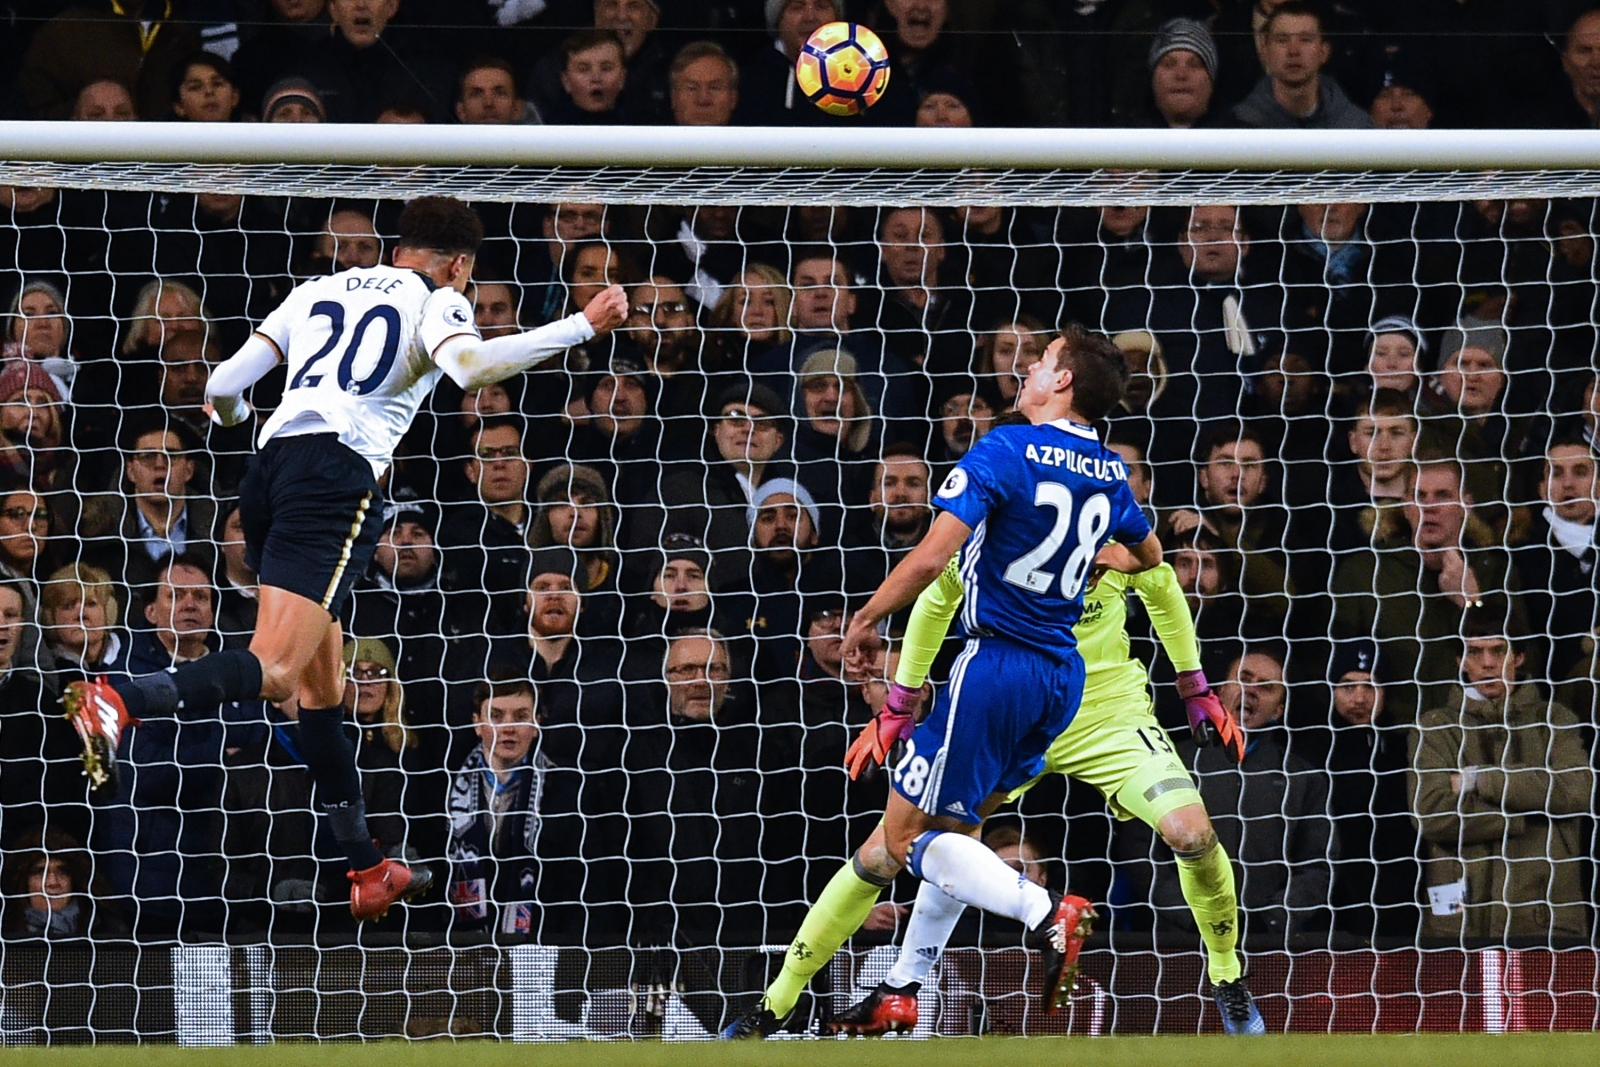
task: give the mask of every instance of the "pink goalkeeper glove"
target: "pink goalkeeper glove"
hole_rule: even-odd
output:
[[[1192,736],[1199,747],[1221,744],[1234,763],[1241,763],[1245,755],[1245,741],[1242,731],[1210,689],[1202,670],[1179,672],[1176,678],[1177,691],[1185,704]]]
[[[915,711],[921,691],[892,683],[884,706],[863,729],[847,751],[845,761],[851,779],[855,780],[870,766],[881,765],[886,759],[896,743],[909,739],[915,728]]]

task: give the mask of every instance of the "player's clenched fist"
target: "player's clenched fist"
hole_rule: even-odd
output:
[[[883,764],[896,743],[909,739],[915,729],[916,710],[921,698],[921,692],[893,682],[884,706],[863,729],[847,751],[845,761],[850,777],[853,781],[870,766]]]
[[[622,325],[627,318],[629,307],[627,295],[622,286],[612,285],[602,291],[590,300],[583,311],[597,335],[603,335]]]
[[[1209,687],[1202,670],[1179,672],[1176,679],[1178,694],[1184,700],[1193,739],[1199,748],[1221,744],[1233,762],[1241,763],[1245,755],[1245,742],[1242,730]]]

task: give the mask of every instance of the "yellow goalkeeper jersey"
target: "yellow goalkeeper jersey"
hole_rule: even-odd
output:
[[[1146,687],[1147,667],[1132,655],[1126,627],[1128,592],[1137,594],[1145,606],[1162,646],[1178,672],[1200,669],[1198,643],[1189,609],[1172,567],[1164,563],[1136,575],[1108,570],[1085,596],[1084,611],[1074,630],[1086,670],[1085,701],[1095,694]],[[963,597],[957,556],[936,581],[930,584],[919,597],[909,619],[895,680],[904,687],[919,688],[924,682]]]

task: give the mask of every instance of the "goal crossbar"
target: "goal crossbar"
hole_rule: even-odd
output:
[[[1600,196],[1600,131],[1346,131],[1264,130],[695,128],[673,127],[489,127],[373,125],[0,122],[0,184],[109,189],[137,187],[173,192],[225,192],[263,195],[405,197],[432,190],[481,201],[583,201],[615,204],[846,205],[950,204],[1059,205],[1425,201]]]

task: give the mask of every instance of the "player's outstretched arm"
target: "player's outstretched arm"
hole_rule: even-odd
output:
[[[1201,660],[1193,618],[1176,573],[1170,565],[1163,563],[1132,577],[1131,584],[1144,606],[1164,650],[1177,671],[1184,672],[1201,669]]]
[[[485,341],[471,334],[458,334],[442,341],[432,354],[435,362],[461,389],[471,390],[504,380],[530,368],[562,350],[613,330],[626,320],[628,306],[626,294],[620,286],[611,286],[595,296],[581,312],[536,329]]]
[[[1101,548],[1094,561],[1094,567],[1101,571],[1109,569],[1131,574],[1137,574],[1152,569],[1162,562],[1163,552],[1159,537],[1152,531],[1138,544],[1130,548],[1116,542],[1109,542]]]
[[[282,358],[278,347],[261,334],[253,332],[236,353],[212,371],[207,381],[206,398],[213,420],[223,427],[231,427],[244,421],[251,413],[250,405],[243,399],[244,392],[274,368]]]
[[[910,615],[894,681],[885,704],[863,728],[846,753],[846,766],[853,781],[870,767],[883,764],[898,742],[908,740],[915,727],[917,706],[922,702],[927,675],[963,598],[958,561],[953,557],[938,578],[920,593]]]
[[[841,655],[848,657],[872,635],[881,621],[913,601],[941,574],[973,530],[951,512],[939,512],[925,537],[891,572],[870,600],[852,616],[841,646]]]

